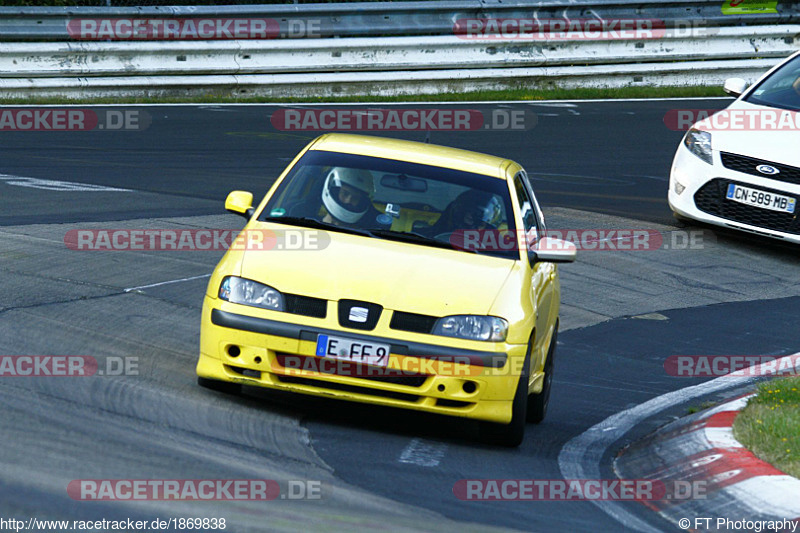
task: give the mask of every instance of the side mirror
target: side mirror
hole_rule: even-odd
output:
[[[747,88],[748,84],[744,79],[738,78],[729,78],[724,82],[723,91],[732,96],[737,97],[741,95]]]
[[[543,237],[538,243],[536,250],[529,252],[529,259],[531,263],[538,262],[567,263],[575,261],[576,257],[577,249],[574,243],[550,237]]]
[[[249,220],[254,212],[254,208],[252,207],[253,197],[253,193],[238,190],[230,192],[225,201],[225,209],[229,212],[245,217]]]

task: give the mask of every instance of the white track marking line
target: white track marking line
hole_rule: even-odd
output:
[[[411,464],[426,467],[437,467],[447,451],[447,444],[424,441],[423,439],[415,438],[409,444],[401,453],[398,461],[402,463]]]
[[[398,102],[335,102],[299,103],[285,104],[277,102],[269,103],[173,103],[126,103],[118,104],[36,104],[2,105],[0,108],[20,108],[35,107],[39,108],[100,107],[203,107],[207,106],[222,107],[236,106],[249,107],[261,107],[338,106],[374,106],[383,105],[387,106],[410,105],[448,105],[511,104],[528,104],[533,105],[552,104],[608,102],[688,101],[693,100],[735,100],[728,96],[708,96],[706,97],[668,97],[646,98],[592,99],[540,100],[474,101],[458,101]]]
[[[203,275],[185,278],[156,283],[147,285],[124,289],[125,294],[126,293],[138,290],[160,286],[170,284],[193,280],[210,277],[212,274]]]
[[[668,408],[688,401],[701,396],[747,384],[769,374],[764,369],[784,366],[780,362],[794,359],[795,376],[800,362],[800,352],[711,380],[701,384],[670,392],[652,399],[644,403],[612,415],[566,443],[559,454],[558,461],[561,472],[564,479],[599,479],[601,461],[607,449],[642,421]],[[657,530],[624,508],[619,502],[590,500],[593,504],[623,525],[642,532],[659,533]]]
[[[133,190],[128,189],[81,183],[65,181],[26,177],[3,174],[0,174],[0,180],[9,185],[46,190],[65,192],[133,192]]]

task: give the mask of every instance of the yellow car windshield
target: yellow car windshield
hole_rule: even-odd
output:
[[[295,165],[269,200],[260,218],[274,221],[303,219],[337,228],[362,230],[377,238],[397,238],[403,234],[412,234],[418,238],[408,241],[422,245],[447,244],[457,250],[483,253],[517,260],[519,256],[514,236],[516,231],[507,182],[502,179],[452,169],[366,156],[323,151],[309,151]],[[498,245],[503,239],[508,246]]]

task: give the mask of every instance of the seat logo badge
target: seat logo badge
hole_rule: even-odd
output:
[[[756,170],[763,174],[768,175],[775,175],[780,173],[780,171],[776,168],[770,165],[760,165],[756,167]]]
[[[365,323],[367,320],[369,312],[368,309],[361,307],[351,307],[349,314],[349,320],[353,322]]]

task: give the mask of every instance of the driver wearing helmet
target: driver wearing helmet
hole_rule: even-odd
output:
[[[444,211],[434,225],[427,229],[427,233],[433,236],[459,231],[468,230],[496,229],[502,218],[502,205],[496,196],[488,192],[472,189],[460,194]]]
[[[372,227],[380,213],[372,204],[372,199],[374,195],[374,181],[371,173],[365,170],[340,167],[334,167],[329,172],[325,180],[322,192],[322,202],[326,212],[322,219],[323,222],[337,224],[358,225],[368,227]]]

